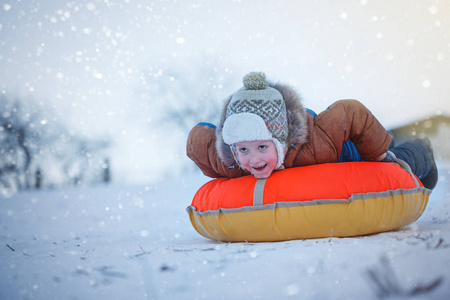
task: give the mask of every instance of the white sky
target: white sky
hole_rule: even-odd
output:
[[[270,79],[289,83],[301,93],[306,106],[319,112],[338,99],[355,98],[366,104],[387,128],[439,113],[450,114],[450,17],[450,1],[391,1],[387,0],[337,1],[164,1],[12,1],[0,1],[0,91],[12,97],[18,96],[53,106],[60,120],[67,121],[74,130],[92,136],[106,134],[114,138],[118,146],[112,159],[118,169],[146,181],[150,171],[174,168],[185,160],[183,148],[172,146],[173,139],[182,140],[186,137],[175,134],[171,137],[152,131],[152,108],[157,96],[148,94],[148,112],[137,105],[138,92],[144,88],[140,77],[143,71],[155,74],[160,70],[179,68],[187,77],[197,66],[208,73],[208,68],[228,68],[230,79],[236,85],[224,87],[212,101],[220,101],[239,87],[242,76],[249,71],[264,70]],[[192,86],[201,90],[207,89],[203,81],[193,79]],[[176,151],[160,158],[169,147]],[[210,64],[201,64],[206,59]]]

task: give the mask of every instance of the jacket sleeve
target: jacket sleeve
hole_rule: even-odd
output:
[[[341,100],[332,104],[328,109],[324,111],[315,118],[314,133],[314,141],[322,140],[321,145],[315,144],[315,153],[318,160],[330,159],[326,157],[319,157],[327,151],[321,151],[320,147],[333,148],[332,154],[338,159],[341,152],[342,146],[347,140],[351,140],[354,144],[358,152],[364,161],[374,161],[388,150],[389,146],[392,141],[392,137],[371,112],[363,104],[356,100]]]
[[[224,177],[233,178],[247,175],[249,174],[237,166],[230,167],[225,165],[220,158],[216,150],[216,143],[215,128],[206,125],[198,124],[191,131],[188,136],[186,151],[187,156],[200,168],[204,175],[214,178]]]

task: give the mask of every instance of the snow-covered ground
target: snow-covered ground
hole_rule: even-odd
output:
[[[230,299],[374,299],[378,298],[431,299],[450,299],[450,289],[450,168],[441,169],[440,182],[432,194],[426,211],[416,223],[396,231],[355,238],[331,238],[268,243],[220,243],[203,238],[191,227],[185,207],[189,205],[196,190],[208,179],[198,174],[190,174],[184,178],[145,186],[117,186],[24,192],[0,200],[0,299]]]

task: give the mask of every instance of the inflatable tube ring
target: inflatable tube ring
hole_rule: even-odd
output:
[[[292,168],[274,172],[267,180],[258,180],[251,175],[238,178],[220,178],[209,181],[200,188],[195,195],[191,204],[187,209],[192,225],[200,235],[214,240],[240,242],[277,241],[299,239],[331,237],[345,237],[372,234],[397,229],[415,222],[425,210],[431,191],[422,185],[405,162],[398,160],[398,164],[381,162],[362,162],[332,163]]]

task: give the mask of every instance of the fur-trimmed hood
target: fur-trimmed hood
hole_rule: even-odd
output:
[[[280,92],[285,103],[288,123],[288,131],[287,146],[294,144],[305,143],[308,133],[306,122],[307,117],[307,113],[301,102],[301,99],[298,93],[291,87],[285,84],[268,82],[268,86],[272,87]],[[222,110],[220,122],[217,127],[216,132],[216,146],[217,152],[220,158],[226,165],[231,166],[235,161],[230,146],[225,143],[223,139],[222,132],[223,127],[226,117],[227,108],[233,95],[231,95],[225,99],[224,106]]]

